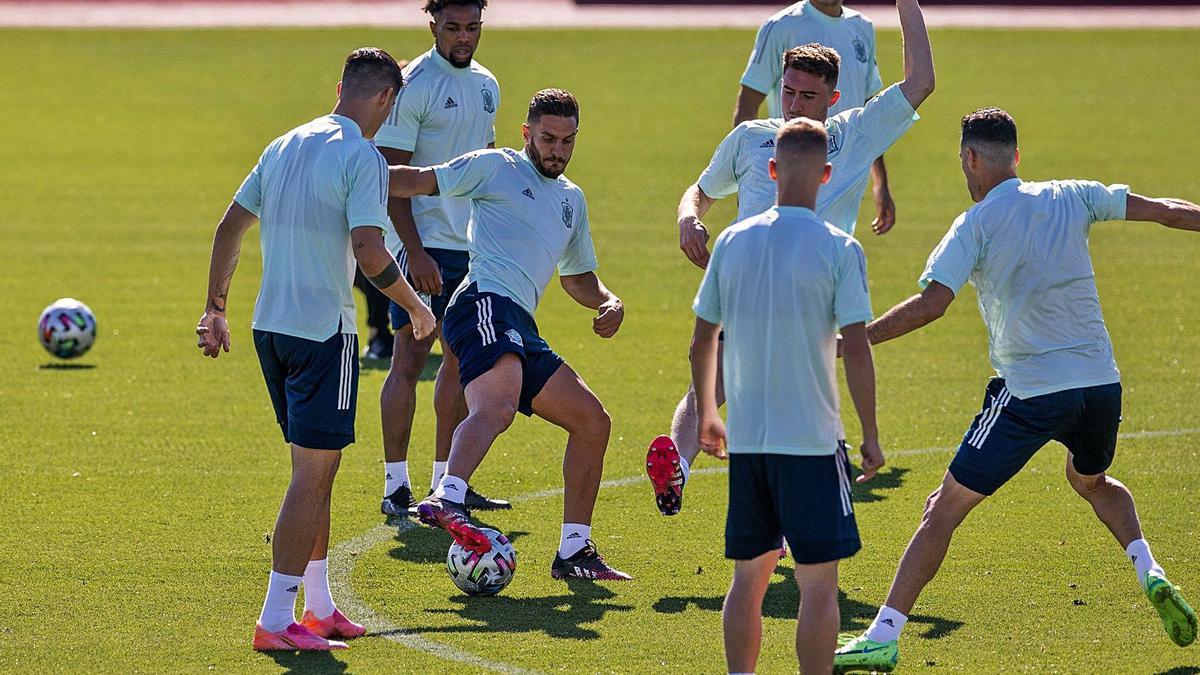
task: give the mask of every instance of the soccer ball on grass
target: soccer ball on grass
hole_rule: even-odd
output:
[[[447,557],[447,570],[455,585],[468,595],[495,595],[505,588],[512,579],[516,568],[516,553],[509,539],[497,530],[483,527],[482,531],[487,534],[491,543],[491,550],[483,555],[466,550],[456,542],[451,545]]]
[[[89,350],[95,340],[97,326],[95,316],[87,305],[72,298],[62,298],[45,308],[39,319],[38,326],[39,339],[46,350],[57,358],[69,359],[81,356]]]

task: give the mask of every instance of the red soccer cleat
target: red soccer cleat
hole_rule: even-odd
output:
[[[351,621],[336,608],[332,614],[324,619],[319,619],[310,611],[305,611],[300,624],[320,637],[328,639],[334,638],[349,639],[360,637],[365,634],[366,630],[364,626]]]
[[[257,624],[252,644],[254,650],[261,651],[327,651],[349,648],[344,642],[328,640],[316,634],[304,626],[293,622],[280,632],[270,632],[264,629],[261,624]]]
[[[654,439],[650,445],[646,460],[646,472],[653,485],[657,507],[664,516],[672,516],[679,513],[682,503],[682,492],[684,485],[684,478],[679,454],[670,436],[661,435]]]
[[[419,520],[426,525],[440,528],[450,533],[457,543],[465,549],[474,553],[484,554],[491,550],[491,542],[486,533],[472,523],[464,507],[454,502],[430,496],[418,504],[417,513]]]

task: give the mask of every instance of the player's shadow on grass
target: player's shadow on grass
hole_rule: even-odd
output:
[[[412,522],[401,524],[393,542],[397,544],[388,553],[390,557],[396,560],[421,564],[445,564],[448,550],[453,540],[447,532],[439,529],[426,527]],[[524,531],[508,531],[490,525],[479,520],[474,521],[481,527],[496,529],[504,533],[515,546],[517,541],[529,533]]]
[[[94,369],[98,366],[94,364],[80,363],[58,363],[53,362],[40,365],[38,370],[60,370],[64,371],[87,370]]]
[[[863,484],[852,483],[852,498],[855,503],[871,503],[881,501],[892,495],[886,493],[903,485],[905,476],[911,469],[899,467],[892,467],[884,471],[877,473],[875,477]]]
[[[449,599],[462,606],[452,609],[425,609],[430,614],[456,614],[468,623],[454,626],[412,627],[406,630],[419,634],[440,633],[542,633],[551,638],[593,640],[602,637],[600,633],[586,625],[601,621],[608,612],[629,612],[635,610],[632,605],[610,603],[617,595],[613,590],[594,582],[578,580],[568,583],[567,593],[541,597],[521,598],[504,595],[485,597],[454,596]]]
[[[776,569],[777,577],[769,586],[763,601],[763,616],[769,618],[794,619],[798,608],[799,592],[794,580],[792,569],[781,566]],[[850,598],[839,589],[839,605],[841,613],[841,629],[856,632],[864,631],[877,613],[879,607]],[[692,605],[704,611],[721,612],[725,596],[668,596],[660,599],[653,605],[655,611],[668,614],[682,613]],[[960,621],[925,615],[914,615],[908,618],[908,625],[924,625],[926,629],[919,635],[926,639],[938,639],[951,633],[963,625]]]
[[[1157,675],[1200,675],[1200,667],[1182,666],[1159,672]]]
[[[273,651],[267,653],[280,667],[284,668],[284,675],[321,674],[333,675],[347,672],[348,665],[338,660],[329,652],[295,652]]]
[[[442,354],[430,353],[428,356],[422,372],[419,377],[419,381],[434,381],[443,360]],[[390,369],[391,361],[386,359],[374,359],[362,357],[360,360],[360,368],[364,370],[371,370],[386,371]]]

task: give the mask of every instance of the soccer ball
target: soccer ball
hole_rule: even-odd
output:
[[[484,554],[473,553],[463,548],[456,542],[451,545],[447,557],[447,568],[449,575],[457,587],[468,595],[481,595],[488,596],[497,594],[511,582],[516,568],[516,553],[509,539],[497,530],[486,528],[482,528],[491,542],[491,550]]]
[[[71,359],[82,355],[88,351],[95,340],[97,327],[95,316],[87,305],[72,298],[62,298],[45,308],[40,317],[38,324],[39,338],[43,347],[54,356],[65,359]]]

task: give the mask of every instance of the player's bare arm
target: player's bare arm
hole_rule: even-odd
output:
[[[872,221],[871,226],[876,235],[886,234],[893,228],[896,222],[896,207],[891,193],[887,169],[884,158],[880,156],[871,167],[871,175],[873,187],[873,194],[877,213],[876,218]]]
[[[365,276],[383,293],[406,310],[412,318],[414,337],[419,341],[432,333],[436,327],[436,320],[429,308],[422,303],[412,288],[402,275],[396,262],[384,244],[382,230],[372,227],[359,227],[352,230],[351,235],[353,253]]]
[[[704,452],[720,459],[727,459],[726,444],[726,429],[719,412],[716,394],[720,325],[697,318],[691,348],[692,377],[696,394],[696,402],[699,419],[698,427],[700,447]]]
[[[933,93],[935,86],[935,78],[934,65],[929,37],[921,9],[917,0],[896,0],[903,40],[904,60],[904,79],[899,85],[903,94],[915,111]]]
[[[920,328],[942,317],[954,298],[953,290],[944,285],[932,280],[921,294],[913,296],[897,305],[867,326],[867,335],[871,344],[878,344],[904,335]]]
[[[760,107],[766,98],[766,94],[758,91],[743,84],[741,85],[736,104],[733,120],[734,128],[743,122],[750,120],[758,119]]]
[[[438,194],[439,190],[435,173],[431,167],[415,167],[403,165],[390,165],[389,170],[389,197],[398,197],[428,196]]]
[[[885,463],[883,452],[880,446],[876,415],[876,397],[875,374],[872,355],[865,324],[860,322],[846,326],[841,330],[843,354],[847,385],[861,424],[862,442],[860,447],[863,473],[855,481],[861,483],[870,480]]]
[[[416,291],[439,296],[442,292],[442,280],[439,266],[425,250],[412,213],[411,199],[406,197],[388,197],[388,211],[389,217],[406,250],[408,274]],[[393,148],[378,148],[389,165],[410,165],[414,152]]]
[[[702,220],[716,200],[705,193],[697,183],[688,188],[681,199],[677,213],[680,243],[680,247],[690,261],[702,269],[706,268],[710,256],[707,246],[710,235]]]
[[[602,338],[612,338],[621,326],[624,316],[624,308],[621,299],[607,289],[593,271],[582,274],[560,276],[560,283],[569,296],[582,306],[595,310],[599,313],[593,320],[593,331]]]
[[[1193,231],[1200,231],[1200,206],[1186,200],[1171,198],[1149,198],[1131,193],[1128,197],[1126,209],[1126,218],[1131,221],[1140,221],[1155,222],[1170,228]]]
[[[230,333],[226,317],[227,301],[231,281],[239,259],[241,242],[245,234],[257,220],[256,216],[236,202],[232,202],[216,228],[211,256],[206,307],[197,327],[198,345],[206,357],[217,358],[222,349],[227,353],[230,349]]]

